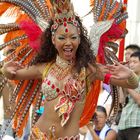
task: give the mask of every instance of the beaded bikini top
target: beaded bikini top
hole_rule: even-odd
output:
[[[85,77],[86,75],[85,68],[82,68],[80,73],[79,74],[77,73],[72,74],[72,64],[69,63],[69,62],[62,59],[58,56],[57,57],[56,62],[53,64],[52,64],[47,73],[43,81],[42,88],[42,92],[44,96],[43,103],[45,99],[46,100],[52,100],[58,97],[59,95],[59,99],[57,104],[56,104],[54,109],[58,112],[59,116],[60,117],[62,118],[61,123],[62,126],[64,126],[68,120],[70,116],[70,114],[73,110],[75,103],[81,99],[81,97],[85,91]]]

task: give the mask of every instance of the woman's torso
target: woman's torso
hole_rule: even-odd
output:
[[[86,74],[85,72],[85,68],[83,68],[81,72],[78,74],[72,71],[71,68],[64,68],[63,70],[59,67],[58,67],[54,64],[52,64],[48,70],[48,71],[45,77],[42,85],[42,89],[43,95],[44,95],[46,100],[44,102],[44,112],[36,124],[37,128],[38,126],[42,132],[44,132],[48,133],[50,128],[53,126],[55,127],[55,133],[57,137],[62,137],[76,135],[79,133],[79,122],[82,111],[84,107],[84,104],[85,100],[84,100],[86,92],[86,87],[85,78]],[[63,127],[61,126],[62,120],[63,115],[60,118],[58,114],[59,114],[65,110],[65,107],[61,108],[60,106],[65,104],[62,103],[55,111],[56,105],[60,104],[60,100],[63,98],[66,99],[69,103],[64,105],[67,107],[68,106],[72,106],[69,114],[69,118],[66,122]],[[75,97],[74,101],[71,97],[69,99],[68,95]],[[77,86],[77,91],[72,87],[74,86],[72,85]],[[70,111],[66,111],[66,113],[63,113],[65,114]]]

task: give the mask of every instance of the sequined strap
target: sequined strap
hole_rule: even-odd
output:
[[[42,78],[43,80],[46,76],[49,70],[49,69],[53,63],[54,62],[51,62],[47,64],[43,72]]]

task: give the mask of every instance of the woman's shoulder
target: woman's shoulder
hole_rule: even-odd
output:
[[[35,65],[35,68],[39,70],[37,71],[41,71],[39,72],[43,74],[44,70],[48,67],[49,67],[50,63],[39,63]]]
[[[49,63],[39,63],[35,65],[37,66],[36,67],[41,71],[43,71],[48,64]]]
[[[39,69],[42,74],[42,75],[43,80],[49,70],[51,66],[53,63],[54,62],[50,62],[48,63],[44,63],[39,66]]]

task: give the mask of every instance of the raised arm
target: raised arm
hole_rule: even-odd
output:
[[[40,64],[27,67],[24,67],[19,64],[16,62],[10,61],[12,62],[5,63],[1,70],[4,75],[5,76],[9,79],[14,80],[22,80],[37,79],[41,79],[42,77],[42,73],[45,66],[45,64]]]
[[[107,65],[107,66],[99,64],[98,67],[99,68],[96,68],[90,64],[88,64],[89,68],[89,72],[91,76],[90,75],[90,80],[94,81],[96,79],[94,78],[104,81],[104,78],[107,73],[111,74],[109,82],[110,83],[114,85],[120,86],[126,88],[136,88],[138,85],[138,78],[136,74],[131,70],[127,67],[117,62],[113,65]]]
[[[115,64],[113,65],[109,65],[107,66],[111,75],[110,83],[114,85],[116,85],[126,88],[137,88],[138,86],[139,81],[137,80],[139,79],[137,75],[130,69],[124,65],[120,64],[119,62],[115,62]]]

